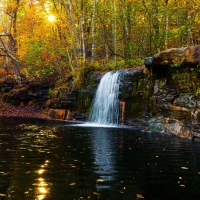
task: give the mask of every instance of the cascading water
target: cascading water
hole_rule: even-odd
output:
[[[122,72],[118,71],[113,71],[115,72],[109,72],[104,75],[101,80],[97,90],[94,98],[92,107],[91,112],[89,117],[89,121],[93,123],[99,124],[112,125],[117,125],[119,121],[119,119],[120,111],[119,113],[120,103],[118,98],[119,94],[119,85]]]

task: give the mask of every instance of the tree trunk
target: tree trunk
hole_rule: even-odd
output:
[[[166,13],[165,28],[165,49],[169,48],[168,47],[168,37],[169,27],[169,23],[168,8],[168,0],[166,0]]]
[[[11,52],[7,52],[7,54],[12,60],[13,68],[16,78],[17,79],[21,79],[20,70],[19,72],[20,63],[16,57],[17,53],[17,16],[20,0],[16,0],[15,10],[14,8],[13,12],[12,21],[13,25],[12,23],[13,35],[13,39],[14,41],[11,46],[12,47]]]
[[[112,28],[113,42],[114,59],[114,64],[116,67],[117,63],[117,58],[116,53],[117,49],[116,44],[117,46],[117,40],[116,25],[116,1],[114,0],[113,3],[112,7],[114,8],[112,8],[114,17],[113,18]]]
[[[92,34],[92,49],[91,62],[94,62],[95,58],[95,21],[96,7],[96,0],[93,0],[92,11],[92,20],[91,24]]]
[[[81,0],[80,11],[80,15],[79,24],[81,35],[82,52],[82,60],[84,64],[86,59],[86,55],[85,40],[84,34],[83,21],[84,23],[83,14],[83,3]]]

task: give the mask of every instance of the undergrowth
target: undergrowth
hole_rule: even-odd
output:
[[[119,70],[128,68],[132,68],[136,67],[141,66],[143,65],[144,61],[140,59],[135,59],[137,60],[130,60],[126,61],[122,60],[117,62],[115,66],[115,64],[114,62],[110,62],[107,64],[102,64],[98,62],[91,63],[87,63],[84,65],[75,69],[72,73],[73,79],[73,84],[75,88],[81,88],[81,87],[83,84],[87,75],[88,74],[93,71],[105,72],[115,70]]]

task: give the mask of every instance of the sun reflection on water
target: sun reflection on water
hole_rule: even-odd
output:
[[[46,195],[45,195],[41,194],[43,195],[38,195],[37,198],[37,200],[41,200],[45,199]]]
[[[39,174],[43,174],[45,170],[44,169],[40,169],[36,172]]]
[[[41,200],[46,199],[47,195],[49,192],[48,184],[43,177],[41,177],[46,170],[45,171],[44,167],[47,167],[49,162],[49,160],[46,160],[44,164],[40,166],[42,167],[38,170],[37,171],[38,176],[39,174],[39,178],[35,180],[37,180],[38,181],[34,184],[33,185],[37,186],[36,191],[36,198],[37,200]]]
[[[38,189],[40,193],[47,193],[47,191],[45,187],[39,187]]]

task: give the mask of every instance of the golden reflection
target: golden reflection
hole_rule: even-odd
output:
[[[39,187],[49,186],[48,185],[46,182],[42,181],[40,182],[32,184],[35,185]]]
[[[39,186],[43,187],[49,185],[45,182],[43,181],[39,183]]]
[[[45,173],[44,172],[45,170],[44,169],[40,169],[36,172],[39,174]]]
[[[46,199],[47,192],[48,194],[49,192],[48,183],[46,183],[44,178],[42,177],[38,177],[36,180],[38,181],[32,185],[35,185],[37,187],[36,192],[37,197],[36,198],[37,200],[41,200]],[[42,167],[40,169],[36,171],[39,176],[41,176],[46,170],[43,168],[47,167],[47,166],[49,162],[49,160],[46,160],[44,164],[40,166]]]
[[[44,187],[40,187],[38,188],[39,192],[40,193],[44,193],[42,194],[47,193],[47,189]]]
[[[39,200],[42,200],[46,198],[46,194],[48,193],[49,188],[47,186],[49,185],[45,182],[44,178],[41,178],[41,177],[37,179],[39,181],[36,183],[32,185],[36,185],[37,187],[37,198],[35,199]]]
[[[45,199],[46,195],[42,194],[43,195],[38,195],[37,198],[37,200],[41,200]]]

